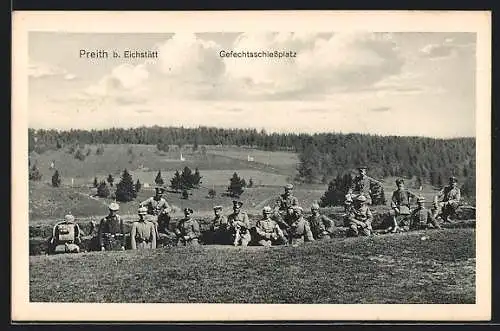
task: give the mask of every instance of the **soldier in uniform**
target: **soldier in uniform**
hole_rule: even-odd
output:
[[[98,242],[99,246],[102,251],[107,250],[125,250],[125,237],[123,220],[121,218],[117,213],[119,209],[119,205],[114,202],[108,206],[109,214],[100,221],[98,231]]]
[[[371,194],[371,184],[378,183],[367,175],[367,167],[365,166],[358,167],[359,174],[354,178],[352,183],[346,195],[346,205],[350,205],[355,198],[359,195],[365,196],[367,205],[371,205],[372,201]],[[348,208],[345,209],[348,211]]]
[[[410,216],[410,230],[416,230],[427,229],[432,228],[441,229],[440,225],[437,222],[433,215],[431,210],[426,209],[424,205],[425,199],[424,197],[417,197],[417,209],[413,210]]]
[[[391,207],[392,209],[390,215],[392,218],[392,226],[388,230],[394,233],[397,232],[398,228],[401,223],[405,222],[410,213],[411,198],[418,198],[415,194],[404,188],[404,179],[396,179],[397,190],[393,191],[391,202]]]
[[[303,243],[306,241],[314,241],[314,239],[309,222],[303,217],[303,210],[300,206],[296,206],[292,209],[294,210],[295,220],[291,225],[289,231],[289,244],[295,246]]]
[[[171,210],[171,207],[163,196],[165,188],[161,186],[155,186],[155,196],[151,197],[140,203],[140,207],[146,207],[149,215],[155,216],[156,220],[154,221],[156,234],[159,239],[160,233],[165,234],[170,234],[169,225],[171,218],[169,214]]]
[[[365,196],[359,194],[354,201],[353,207],[350,211],[348,216],[349,224],[348,235],[353,236],[358,236],[361,232],[361,235],[366,236],[370,236],[372,231],[371,223],[373,219],[372,213],[366,203],[367,200]]]
[[[156,233],[154,223],[149,221],[146,219],[147,213],[147,207],[139,207],[138,212],[139,220],[133,223],[130,235],[131,239],[131,250],[144,249],[156,249]]]
[[[201,235],[199,223],[194,219],[192,217],[193,209],[189,208],[184,208],[184,217],[178,223],[175,230],[175,233],[178,239],[178,244],[181,244],[185,246],[195,246],[199,244],[198,239]]]
[[[259,245],[269,247],[276,244],[286,243],[287,239],[280,228],[277,222],[271,218],[272,211],[271,207],[267,206],[263,208],[263,217],[261,220],[257,221],[255,229],[257,237],[257,241]]]
[[[444,222],[451,222],[449,218],[452,215],[454,215],[459,206],[461,198],[461,194],[460,190],[457,185],[457,181],[456,177],[451,176],[449,180],[449,185],[443,188],[438,194],[435,198],[435,200],[438,204],[440,211],[440,215]]]
[[[314,239],[318,240],[330,238],[332,233],[335,226],[333,220],[324,215],[320,215],[320,208],[317,203],[313,203],[311,207],[311,214],[308,219],[310,226]]]
[[[82,233],[78,225],[75,221],[74,216],[70,214],[65,215],[64,221],[60,222],[55,225],[53,229],[53,233],[49,243],[50,252],[57,253],[77,253],[81,250],[79,246],[81,242],[80,235],[81,237]]]
[[[247,213],[241,211],[241,207],[244,204],[240,201],[233,200],[233,213],[228,216],[228,220],[229,228],[233,235],[233,245],[236,246],[240,245],[243,246],[248,246],[251,240],[250,227],[250,222]]]
[[[215,243],[224,244],[228,243],[230,236],[229,229],[229,225],[227,217],[222,214],[223,206],[216,206],[213,208],[214,212],[214,217],[211,224],[210,228],[213,235],[213,240]]]
[[[280,195],[276,202],[275,207],[275,211],[279,212],[282,215],[286,213],[287,213],[288,209],[294,206],[298,206],[298,199],[294,196],[293,195],[293,191],[294,187],[293,184],[288,184],[284,186],[284,193]]]

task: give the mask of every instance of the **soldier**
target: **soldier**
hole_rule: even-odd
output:
[[[98,232],[98,243],[101,251],[108,250],[125,250],[125,237],[123,221],[117,213],[119,209],[119,205],[114,202],[108,206],[109,214],[101,220],[99,225]]]
[[[230,231],[233,233],[233,245],[236,246],[240,245],[243,246],[248,246],[251,240],[250,228],[250,224],[249,219],[247,213],[241,211],[241,207],[244,204],[240,201],[233,200],[233,213],[228,216],[228,222]]]
[[[373,219],[372,213],[366,203],[367,199],[362,195],[358,195],[354,201],[353,207],[350,211],[348,216],[349,224],[348,235],[353,236],[358,236],[360,231],[362,236],[370,236],[372,230],[371,223]]]
[[[393,191],[391,202],[391,207],[392,209],[390,215],[393,221],[392,225],[388,230],[393,233],[397,232],[399,225],[403,222],[405,222],[410,213],[411,198],[418,198],[415,194],[404,188],[404,179],[396,179],[397,190]]]
[[[359,175],[354,178],[352,183],[346,195],[346,205],[351,204],[353,200],[359,195],[365,196],[367,205],[371,205],[372,201],[371,194],[371,185],[377,182],[371,178],[366,174],[367,170],[367,166],[358,166]],[[347,206],[345,211],[349,212]]]
[[[171,218],[169,214],[171,210],[171,208],[166,200],[163,196],[165,188],[161,186],[155,186],[155,196],[151,197],[140,203],[140,207],[147,207],[147,213],[156,217],[155,224],[155,229],[157,237],[160,237],[158,233],[168,234],[170,233],[169,229],[169,225]]]
[[[81,241],[80,237],[82,233],[77,223],[76,223],[73,215],[67,214],[69,215],[65,215],[64,221],[59,222],[54,226],[53,231],[52,237],[49,242],[50,251],[54,253],[77,253],[81,250],[78,245],[80,245]]]
[[[223,206],[216,206],[213,208],[214,212],[214,218],[210,228],[213,234],[213,241],[217,243],[224,244],[228,242],[230,237],[229,232],[229,225],[227,217],[222,214]]]
[[[311,207],[311,215],[308,219],[310,226],[314,239],[320,240],[323,239],[331,238],[331,235],[335,226],[333,220],[324,215],[321,215],[319,210],[320,208],[317,203],[313,203]]]
[[[276,202],[275,207],[275,213],[279,213],[278,217],[283,218],[290,208],[291,208],[298,205],[298,199],[294,196],[293,195],[293,191],[294,187],[293,184],[288,184],[284,186],[284,193],[280,195]]]
[[[257,237],[257,241],[259,245],[269,247],[275,244],[286,243],[287,239],[278,225],[278,223],[271,218],[272,211],[271,207],[267,206],[263,208],[263,219],[258,221],[257,221],[255,229]]]
[[[149,221],[146,219],[147,213],[147,207],[139,207],[138,212],[139,220],[133,223],[130,235],[131,241],[131,250],[144,249],[156,249],[156,233],[154,223]]]
[[[294,210],[295,220],[291,225],[289,231],[289,244],[295,246],[303,243],[306,241],[314,241],[314,239],[310,226],[309,222],[303,217],[303,210],[300,206],[296,206],[292,209]]]
[[[199,244],[198,239],[201,235],[199,223],[192,218],[193,209],[189,208],[184,208],[184,217],[178,223],[175,230],[175,233],[178,239],[178,244],[180,243],[185,246],[195,246]]]
[[[440,225],[438,224],[431,211],[431,210],[426,209],[424,205],[425,199],[424,197],[417,197],[417,208],[411,213],[410,218],[410,230],[416,230],[427,229],[432,228],[441,229]]]
[[[457,185],[457,181],[456,177],[449,177],[449,185],[445,187],[439,192],[434,201],[438,203],[438,208],[439,206],[441,216],[444,222],[451,222],[449,218],[452,215],[454,215],[459,206],[461,198],[461,194],[460,190]]]

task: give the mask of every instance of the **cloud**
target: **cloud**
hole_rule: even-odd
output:
[[[73,74],[69,73],[67,70],[54,65],[49,64],[42,62],[31,62],[28,67],[28,76],[34,78],[60,77],[61,77],[65,80],[72,80],[77,77]]]
[[[441,43],[436,43],[428,44],[422,47],[419,51],[420,57],[436,60],[440,60],[447,59],[451,57],[456,56],[462,50],[471,48],[475,48],[475,34],[462,34],[452,37],[445,37]]]

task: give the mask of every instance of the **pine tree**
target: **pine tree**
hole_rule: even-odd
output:
[[[228,193],[233,197],[239,197],[244,191],[242,185],[242,181],[241,179],[236,172],[235,172],[230,180],[230,184],[227,189]]]
[[[155,183],[160,186],[164,184],[164,181],[162,177],[161,170],[159,170],[155,179]]]
[[[170,181],[170,188],[177,192],[181,189],[181,176],[178,170],[177,170],[174,175],[174,176]]]
[[[185,188],[182,192],[182,197],[183,199],[187,199],[189,198],[189,194],[187,190]]]
[[[344,187],[343,183],[343,179],[339,174],[336,178],[329,182],[328,187],[324,194],[320,199],[320,207],[334,206],[338,206],[342,205],[345,199]]]
[[[247,185],[247,188],[249,188],[253,187],[254,183],[253,184],[253,180],[254,179],[250,178]]]
[[[136,193],[140,192],[141,188],[142,188],[142,184],[140,182],[138,178],[135,185],[135,191]]]
[[[85,155],[80,148],[76,152],[74,157],[79,160],[82,161],[84,161],[86,156]]]
[[[114,179],[112,175],[110,173],[107,178],[107,182],[109,183],[110,187],[113,187]]]
[[[184,190],[188,190],[193,188],[193,176],[192,172],[190,168],[186,166],[183,170],[181,174],[181,188]]]
[[[211,188],[210,190],[209,188],[208,195],[211,199],[214,199],[216,197],[216,193],[215,189]]]
[[[199,188],[200,184],[201,184],[201,180],[202,176],[201,176],[198,168],[196,168],[194,174],[192,176],[191,183],[193,188]]]
[[[59,174],[58,170],[55,170],[55,171],[52,177],[52,186],[55,187],[59,187],[61,183],[60,175]]]
[[[131,201],[136,198],[137,194],[135,190],[133,181],[132,177],[126,169],[125,169],[122,174],[120,182],[116,185],[116,190],[115,192],[116,200],[123,202]]]
[[[97,177],[94,178],[93,186],[96,188],[100,185],[99,184]]]
[[[105,182],[104,180],[100,182],[97,188],[97,195],[100,197],[106,198],[110,195],[110,191],[106,181]]]
[[[386,201],[385,194],[383,186],[377,183],[372,183],[370,186],[372,202],[372,205],[385,205]]]

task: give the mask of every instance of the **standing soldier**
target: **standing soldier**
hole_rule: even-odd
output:
[[[435,202],[437,202],[439,207],[441,216],[444,222],[451,222],[448,218],[452,215],[454,215],[459,206],[461,198],[461,194],[460,190],[457,185],[457,178],[453,176],[449,178],[449,185],[443,188],[438,194],[435,198]]]
[[[275,244],[286,243],[287,239],[278,225],[278,223],[271,218],[272,211],[271,207],[267,206],[263,208],[263,218],[257,222],[255,228],[257,237],[257,241],[259,245],[269,247]]]
[[[278,213],[282,216],[291,208],[298,205],[298,199],[294,196],[293,195],[293,191],[294,187],[293,184],[288,184],[284,186],[284,193],[280,195],[276,202],[275,209]]]
[[[393,233],[397,232],[399,225],[403,222],[405,222],[410,213],[411,198],[418,198],[415,194],[404,188],[404,180],[400,178],[396,180],[397,190],[393,191],[391,202],[391,207],[392,209],[390,215],[392,218],[392,226],[388,230]]]
[[[52,236],[49,242],[49,252],[56,253],[77,253],[81,250],[78,245],[80,245],[81,241],[80,237],[82,233],[78,225],[75,221],[74,216],[70,214],[65,215],[64,221],[57,223],[54,227]]]
[[[125,237],[123,220],[121,218],[117,213],[119,209],[119,205],[114,202],[108,206],[109,214],[100,221],[98,232],[98,242],[99,246],[102,251],[107,250],[125,250]]]
[[[213,208],[214,212],[214,218],[211,225],[210,229],[213,234],[213,240],[215,243],[226,244],[229,240],[229,226],[227,217],[222,214],[223,206],[216,206]]]
[[[169,225],[171,218],[169,214],[171,210],[171,208],[166,200],[163,196],[165,188],[161,186],[155,186],[155,196],[151,197],[140,203],[140,207],[146,207],[149,215],[155,216],[155,226],[156,236],[159,237],[159,233],[168,234],[170,233],[169,229]]]
[[[353,207],[350,211],[348,216],[349,224],[348,234],[351,236],[358,236],[361,230],[361,235],[366,236],[370,236],[372,230],[371,223],[373,219],[372,213],[366,203],[367,199],[362,195],[358,195],[355,200]]]
[[[175,233],[178,239],[178,244],[180,243],[185,246],[194,246],[198,245],[198,239],[201,235],[199,223],[194,219],[192,217],[193,209],[189,208],[184,208],[184,217],[178,223],[175,230]]]
[[[147,208],[143,207],[139,207],[138,212],[139,220],[133,223],[130,235],[131,239],[131,246],[132,250],[143,249],[156,249],[156,233],[154,223],[146,220]]]
[[[431,210],[426,209],[424,205],[425,199],[424,197],[417,197],[417,208],[411,213],[410,218],[410,230],[418,230],[432,228],[441,229],[440,225],[438,224],[431,211]]]
[[[311,207],[311,215],[308,219],[312,233],[315,239],[319,240],[324,239],[331,238],[331,235],[335,226],[333,220],[324,215],[320,215],[320,208],[317,203],[313,203]]]
[[[300,206],[296,206],[292,209],[294,210],[295,220],[290,226],[289,243],[294,246],[304,243],[307,239],[307,241],[314,241],[314,239],[310,226],[309,222],[303,217],[303,210]]]
[[[354,178],[352,183],[346,195],[346,205],[351,204],[354,199],[359,195],[365,196],[367,205],[371,205],[372,201],[371,194],[371,185],[378,182],[368,176],[367,175],[367,166],[358,166],[359,175]]]
[[[250,227],[250,222],[247,213],[240,211],[243,203],[240,201],[233,200],[233,213],[228,216],[228,221],[229,227],[233,234],[233,245],[236,246],[240,245],[243,246],[248,246],[251,240]]]

